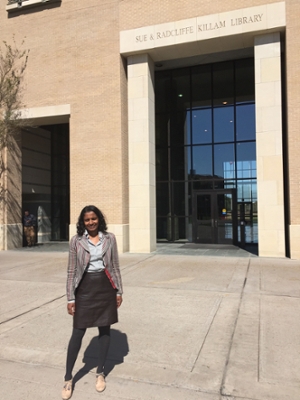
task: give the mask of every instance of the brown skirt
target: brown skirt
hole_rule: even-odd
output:
[[[85,273],[75,293],[75,314],[73,320],[73,327],[81,329],[92,327],[98,327],[111,325],[118,322],[118,317],[116,299],[116,291],[112,286],[104,271],[87,273]]]

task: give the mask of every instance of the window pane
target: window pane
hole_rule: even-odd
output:
[[[156,185],[156,199],[157,215],[160,216],[167,216],[170,212],[170,192],[169,183],[162,182],[157,182]]]
[[[233,201],[232,194],[230,193],[226,193],[224,194],[217,194],[217,215],[218,219],[222,221],[227,220],[232,220],[233,216],[232,217],[233,211]]]
[[[214,189],[234,189],[236,186],[235,180],[228,180],[221,179],[223,180],[215,180],[214,183]]]
[[[234,107],[232,106],[214,108],[213,112],[214,126],[214,142],[230,142],[234,141]]]
[[[156,146],[160,147],[163,146],[167,146],[168,144],[168,134],[170,126],[170,115],[168,114],[156,114],[155,120],[156,128],[156,133],[155,131],[156,137]]]
[[[188,143],[188,137],[189,137],[188,133],[190,124],[189,123],[189,117],[190,113],[188,112],[177,112],[173,114],[171,114],[170,129],[170,145],[173,146],[177,146],[182,145],[182,146]]]
[[[167,180],[169,179],[168,162],[168,148],[158,148],[160,149],[156,149],[156,179],[159,180]]]
[[[255,142],[249,142],[245,143],[237,143],[236,150],[237,148],[237,178],[242,178],[247,179],[256,177],[256,146]]]
[[[212,217],[211,206],[211,195],[209,194],[201,194],[197,195],[197,203],[196,207],[197,215],[197,220],[202,221],[210,221]]]
[[[236,107],[236,130],[237,140],[255,140],[256,127],[255,126],[255,104],[249,104],[247,105],[241,105]]]
[[[168,111],[171,101],[171,75],[170,71],[163,71],[159,72],[156,72],[155,77],[156,82],[155,83],[155,104],[156,112],[164,112]]]
[[[187,147],[174,147],[170,149],[171,153],[171,179],[174,180],[186,180],[188,179],[188,175],[191,163],[190,160],[190,146],[185,146]]]
[[[168,218],[163,218],[157,217],[157,239],[160,240],[168,240],[167,230],[168,224]]]
[[[197,144],[212,143],[212,113],[211,109],[204,109],[200,110],[192,110],[192,144]]]
[[[234,144],[224,144],[220,145],[214,145],[214,175],[218,177],[222,177],[225,179],[231,179],[235,178],[235,169]]]
[[[206,146],[194,146],[193,149],[193,173],[196,178],[201,178],[209,176],[212,176],[212,146],[208,145]]]
[[[192,143],[191,138],[192,134],[191,123],[191,111],[187,111],[186,116],[186,124],[185,135],[186,135],[185,139],[185,143],[189,145]]]
[[[236,69],[235,73],[236,81],[236,103],[241,103],[250,102],[254,101],[254,59],[249,59],[236,60]]]
[[[211,106],[212,100],[211,76],[211,65],[200,65],[202,66],[193,67],[192,70],[192,108],[207,107]]]
[[[218,63],[213,65],[213,104],[216,105],[233,104],[234,100],[234,73],[233,62],[226,62]]]
[[[193,189],[195,190],[212,189],[213,189],[213,181],[208,179],[206,180],[197,180],[193,181]]]
[[[177,227],[176,225],[178,225],[178,239],[181,240],[187,240],[191,242],[192,240],[192,224],[187,217],[178,217],[175,226],[175,228]]]
[[[189,69],[185,68],[186,69],[177,70],[173,71],[172,76],[172,108],[179,110],[185,110],[190,108],[190,76]]]
[[[257,201],[257,185],[256,180],[245,180],[243,181],[238,181],[237,188],[237,194],[238,202],[242,202],[247,201],[256,203]],[[256,211],[256,206],[255,209]]]
[[[188,215],[189,204],[188,201],[189,201],[188,182],[174,182],[173,185],[173,204],[174,214],[177,216],[183,216]]]

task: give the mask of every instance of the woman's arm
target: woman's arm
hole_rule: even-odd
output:
[[[111,250],[111,266],[114,273],[114,275],[117,281],[116,284],[118,291],[117,293],[119,296],[123,294],[122,280],[120,270],[119,261],[119,257],[118,252],[116,239],[114,234],[111,234],[111,241],[112,245]]]
[[[75,280],[77,261],[76,237],[77,236],[75,236],[70,240],[69,251],[68,265],[67,272],[67,283],[66,285],[67,299],[70,305],[70,302],[75,302],[75,292],[74,294],[75,286]]]

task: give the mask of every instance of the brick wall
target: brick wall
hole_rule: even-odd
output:
[[[95,204],[103,210],[110,224],[119,224],[128,223],[127,151],[126,84],[126,79],[123,63],[119,53],[119,1],[90,0],[86,1],[64,0],[53,8],[41,7],[8,16],[3,2],[0,11],[0,38],[10,43],[14,33],[18,44],[25,38],[25,47],[30,49],[30,53],[25,84],[24,101],[27,107],[37,107],[64,104],[71,104],[70,135],[70,169],[71,223],[75,223],[82,206],[89,204]]]
[[[3,2],[0,11],[0,39],[10,42],[14,33],[18,44],[25,38],[25,46],[31,50],[26,75],[24,101],[28,107],[37,107],[64,104],[71,104],[70,137],[71,165],[70,187],[71,195],[71,223],[75,223],[80,209],[88,203],[94,203],[104,210],[110,224],[124,224],[128,222],[127,96],[126,75],[126,62],[119,56],[119,31],[149,25],[157,24],[187,18],[276,2],[276,0],[217,0],[213,1],[201,0],[109,0],[65,0],[48,9],[47,4],[40,9],[36,8],[8,16]],[[299,20],[300,4],[299,0],[286,0],[287,13],[286,52],[288,119],[288,133],[291,222],[300,225],[300,185],[299,181],[300,163],[299,129],[300,125],[300,24]]]

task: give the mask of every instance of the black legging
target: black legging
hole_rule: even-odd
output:
[[[67,355],[66,370],[65,381],[68,381],[72,379],[72,374],[73,368],[77,358],[86,329],[81,329],[73,328],[73,330],[68,347]],[[99,345],[99,354],[98,361],[97,374],[103,373],[105,360],[106,360],[110,342],[110,326],[105,326],[103,327],[98,327],[99,333],[98,339]]]

